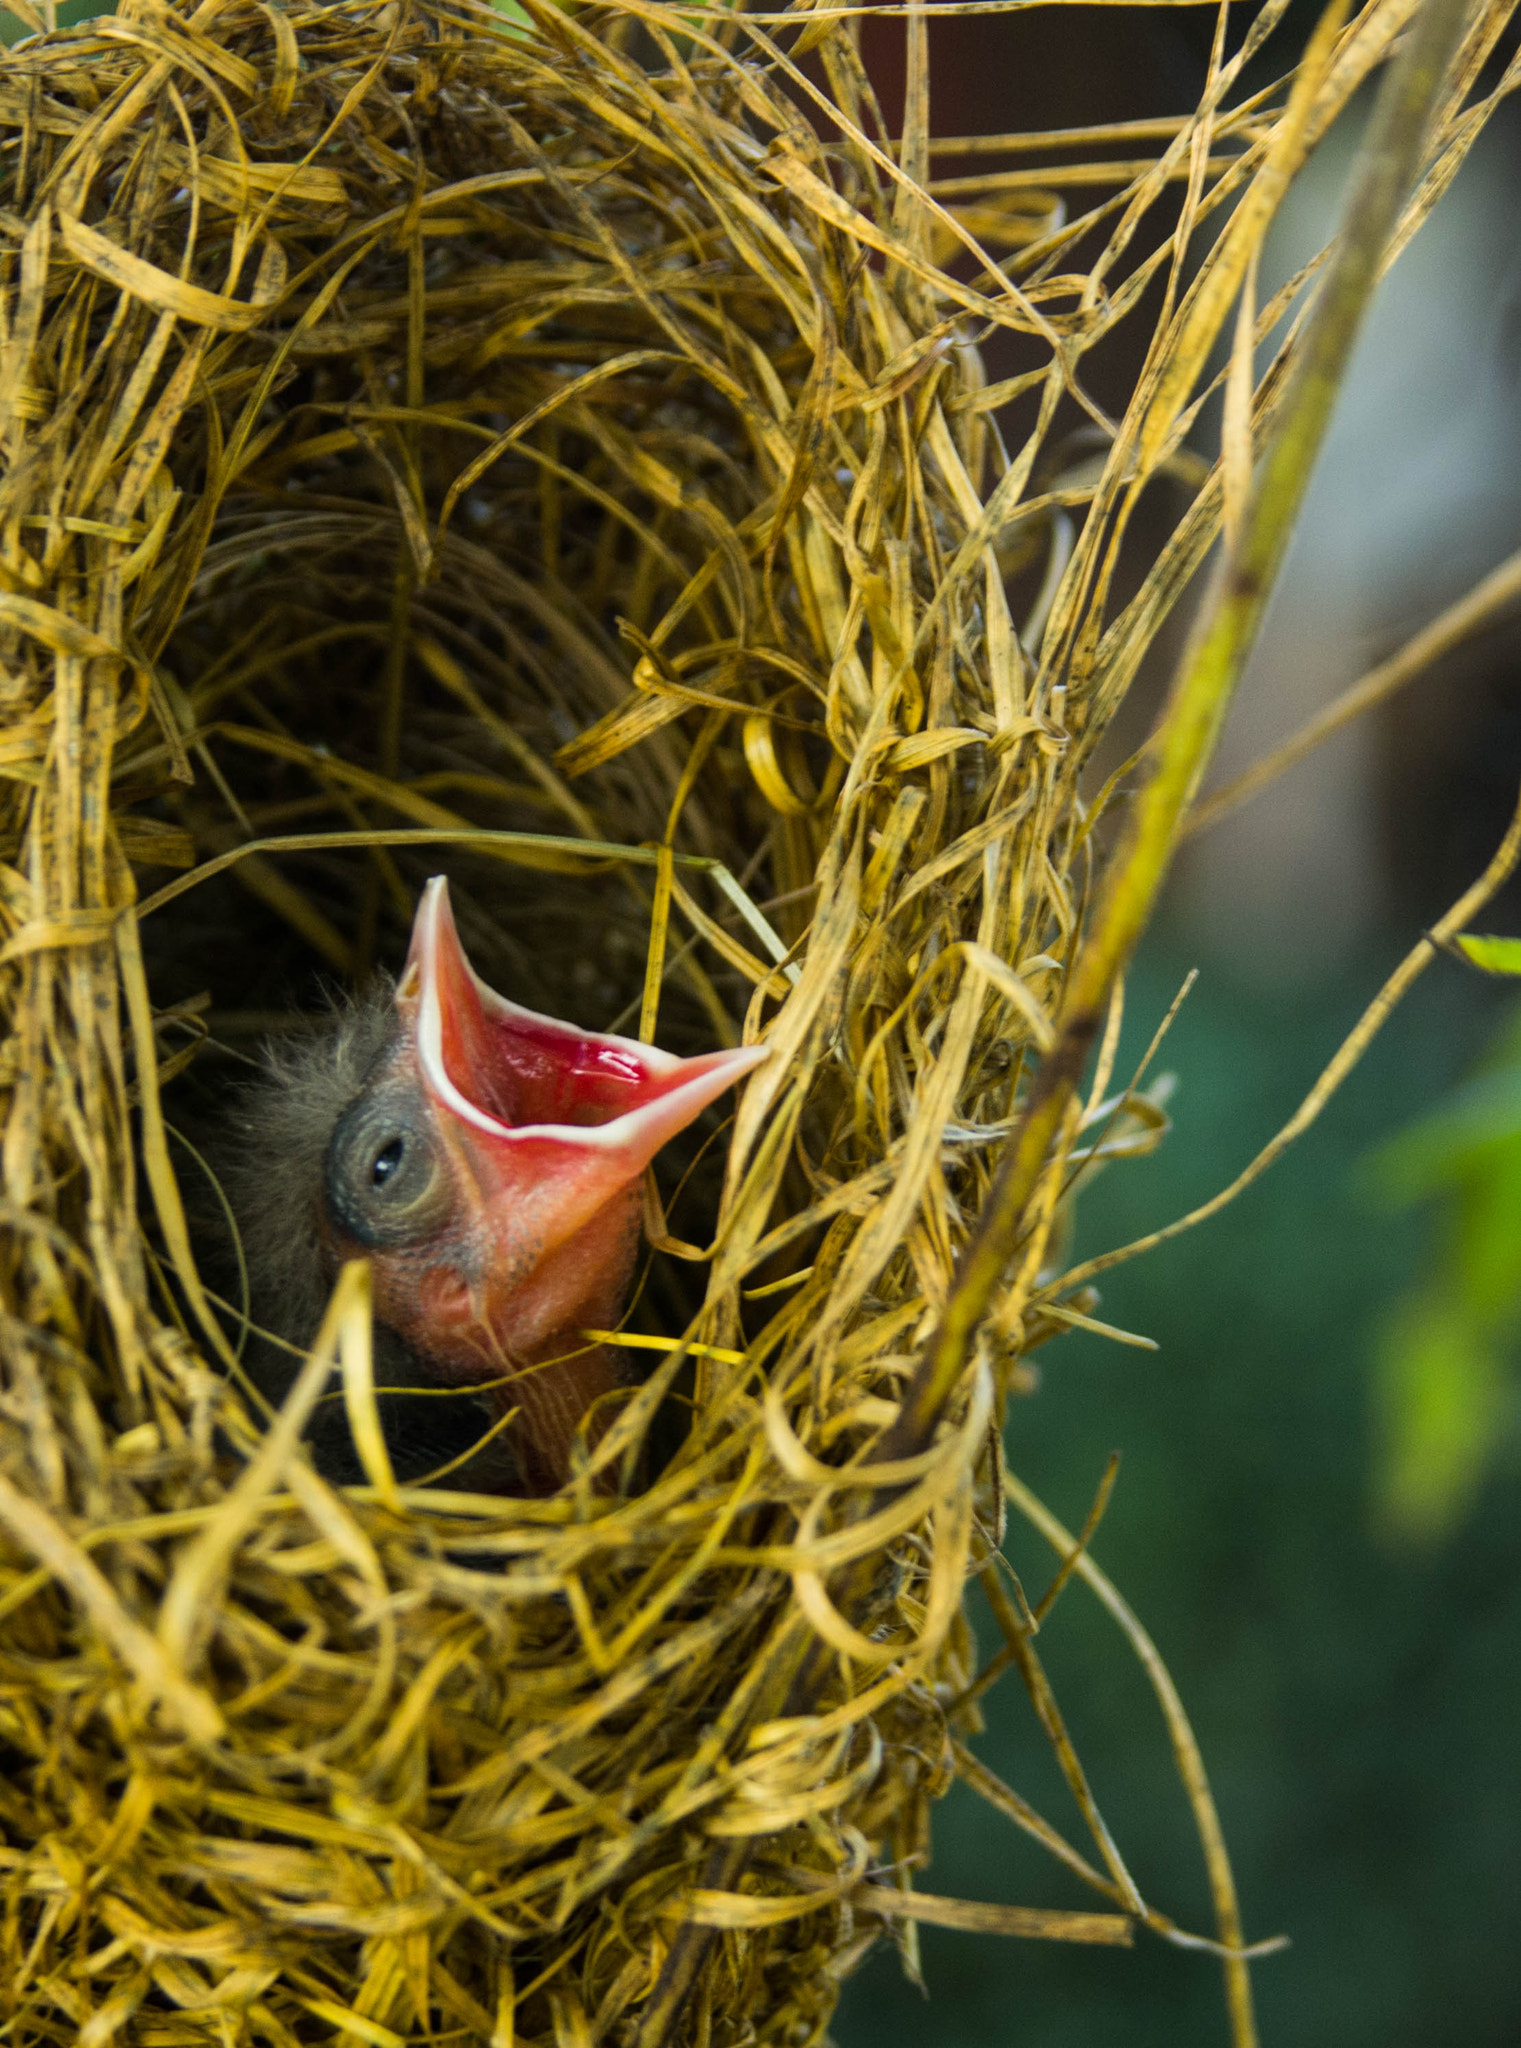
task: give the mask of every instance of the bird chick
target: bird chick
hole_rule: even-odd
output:
[[[426,885],[401,979],[353,1003],[330,1035],[272,1048],[267,1080],[244,1099],[239,1119],[240,1156],[226,1176],[247,1264],[255,1322],[284,1341],[282,1367],[266,1342],[253,1370],[271,1393],[292,1375],[292,1351],[312,1342],[340,1262],[363,1256],[371,1261],[377,1385],[423,1392],[385,1395],[381,1412],[399,1478],[413,1478],[456,1455],[465,1460],[453,1483],[511,1494],[546,1495],[568,1477],[571,1447],[589,1409],[624,1382],[615,1352],[580,1333],[614,1325],[624,1309],[639,1244],[642,1171],[663,1145],[767,1055],[755,1046],[685,1060],[621,1037],[588,1032],[509,1003],[475,976],[457,935],[444,877]],[[340,1481],[361,1477],[343,1418],[328,1404],[312,1434],[319,1465]],[[483,1411],[511,1423],[472,1458],[468,1446],[485,1432]],[[442,1402],[432,1390],[458,1390],[471,1399]]]

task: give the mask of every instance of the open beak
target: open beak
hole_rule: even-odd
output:
[[[396,1000],[405,1021],[410,1012],[420,1078],[440,1123],[447,1126],[471,1173],[510,1267],[521,1273],[530,1243],[540,1259],[572,1240],[616,1197],[633,1187],[658,1151],[721,1094],[768,1056],[768,1048],[751,1046],[685,1060],[626,1038],[588,1032],[513,1004],[485,985],[473,971],[457,934],[445,877],[434,877],[424,890]]]
[[[529,1492],[551,1492],[568,1474],[573,1445],[593,1409],[624,1381],[616,1351],[583,1335],[617,1323],[638,1256],[641,1174],[662,1146],[767,1055],[755,1046],[685,1060],[621,1037],[587,1032],[508,1002],[479,981],[460,944],[444,879],[434,878],[424,892],[395,1001],[397,1027],[388,1047],[334,1126],[324,1166],[324,1228],[334,1256],[370,1255],[376,1321],[400,1339],[425,1375],[440,1386],[487,1389],[500,1414],[517,1413],[513,1439]]]
[[[400,1336],[429,1376],[442,1385],[487,1389],[499,1414],[517,1413],[512,1436],[527,1492],[548,1493],[565,1481],[578,1432],[599,1433],[609,1414],[591,1414],[626,1378],[617,1351],[582,1334],[617,1324],[638,1256],[642,1172],[663,1145],[764,1057],[755,1046],[684,1060],[627,1039],[584,1031],[510,1003],[480,982],[460,946],[443,878],[426,887],[396,998],[398,1032],[391,1055],[339,1121],[329,1152],[328,1211],[335,1245],[370,1251],[376,1319]]]

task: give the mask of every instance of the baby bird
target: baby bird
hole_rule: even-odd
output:
[[[355,1002],[332,1034],[271,1049],[268,1081],[245,1098],[239,1119],[241,1154],[226,1176],[248,1266],[254,1321],[298,1350],[313,1340],[338,1264],[361,1255],[371,1261],[377,1385],[423,1391],[382,1395],[381,1412],[398,1477],[412,1479],[458,1455],[453,1485],[525,1496],[552,1493],[568,1476],[572,1441],[591,1407],[625,1381],[615,1352],[580,1333],[615,1325],[625,1303],[639,1244],[642,1172],[661,1147],[767,1055],[756,1046],[685,1060],[621,1037],[587,1032],[512,1004],[478,979],[460,945],[443,876],[425,887],[401,980]],[[327,1402],[311,1435],[319,1466],[340,1481],[362,1477],[340,1410]],[[252,1365],[266,1392],[277,1395],[294,1370],[293,1352],[264,1343]],[[472,1455],[471,1444],[514,1410],[512,1422]],[[473,1399],[441,1401],[433,1390],[479,1390]]]

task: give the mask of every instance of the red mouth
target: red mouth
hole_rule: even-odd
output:
[[[441,1123],[452,1126],[488,1204],[514,1203],[546,1251],[564,1242],[620,1191],[629,1187],[663,1146],[721,1094],[768,1056],[767,1047],[744,1047],[686,1060],[622,1037],[591,1033],[511,1003],[484,984],[471,968],[457,934],[444,877],[429,881],[415,920],[407,964],[397,991],[398,1009],[411,1024],[420,1077]]]

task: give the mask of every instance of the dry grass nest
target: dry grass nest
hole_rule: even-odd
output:
[[[912,1970],[916,1919],[1100,1941],[1171,1925],[1144,1903],[1093,1807],[1039,1664],[1031,1605],[996,1553],[1010,1499],[1102,1591],[1108,1582],[1000,1463],[999,1420],[1034,1344],[1093,1313],[1060,1252],[1066,1194],[1093,1161],[1153,1143],[1163,1113],[1139,1088],[1111,1088],[1118,1004],[1085,1103],[1063,1121],[992,1315],[919,1441],[891,1430],[1061,1003],[1110,789],[1082,781],[1114,711],[1218,531],[1230,474],[1185,452],[1213,332],[1182,267],[1236,210],[1260,238],[1275,190],[1379,58],[1409,10],[1368,7],[1319,49],[1313,94],[1288,113],[1288,80],[1245,100],[1217,49],[1206,106],[1070,181],[989,146],[959,178],[932,178],[923,20],[910,20],[904,133],[887,136],[848,16],[738,18],[647,6],[496,16],[445,0],[327,6],[136,0],[113,17],[27,38],[3,63],[0,990],[6,1016],[0,1446],[0,1708],[5,2038],[17,2042],[814,2041],[849,1963],[886,1927]],[[286,1407],[273,1419],[242,1384],[203,1248],[215,1201],[191,1140],[268,1023],[321,1008],[316,985],[396,964],[421,880],[444,866],[482,972],[522,1002],[689,1052],[765,1037],[773,1056],[647,1195],[649,1259],[624,1337],[651,1371],[559,1496],[536,1502],[397,1486],[367,1415],[365,1274],[349,1271]],[[958,1774],[1097,1889],[1093,1914],[966,1906],[914,1892],[934,1801]],[[980,1690],[1011,1664],[1031,1691],[1097,1844],[1081,1852],[970,1755]],[[1123,423],[1085,395],[1084,353],[1139,307],[1157,326]],[[338,1490],[312,1469],[300,1432],[324,1399],[352,1403],[370,1484]],[[1228,1871],[1182,1713],[1155,1671],[1205,1834],[1225,1948],[1239,1945]],[[1238,420],[1267,431],[1294,346],[1293,292],[1258,313],[1281,345]],[[1114,598],[1128,511],[1151,477],[1164,538]],[[981,1676],[962,1598],[979,1577],[1004,1637]],[[1433,147],[1433,192],[1475,132],[1460,92]],[[1469,89],[1497,33],[1492,9],[1471,31]],[[978,346],[996,334],[1012,374],[989,386]]]

